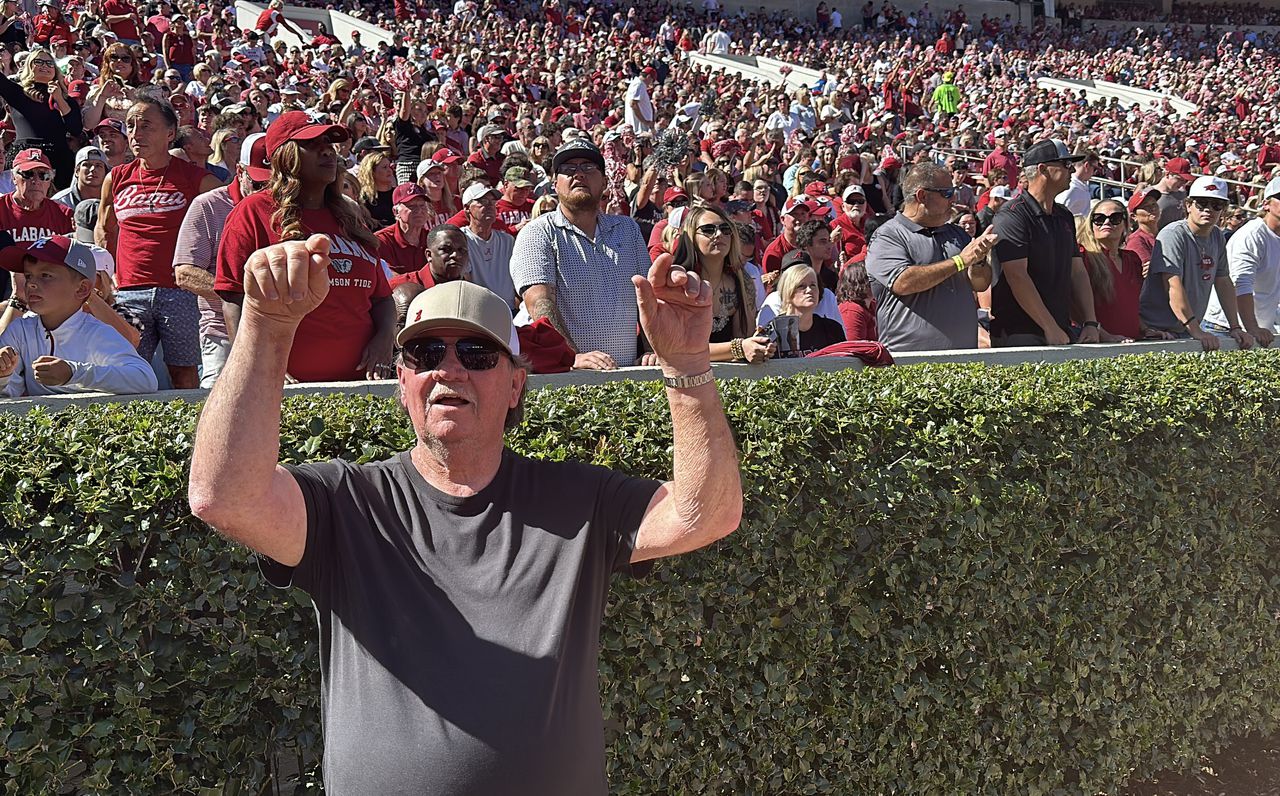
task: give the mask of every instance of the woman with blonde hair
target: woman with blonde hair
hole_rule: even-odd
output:
[[[815,314],[822,291],[816,272],[809,265],[795,264],[783,269],[777,288],[781,299],[780,316],[796,316],[799,333],[799,350],[801,355],[820,350],[836,343],[845,341],[845,333],[842,324],[830,318]]]
[[[124,119],[136,96],[136,90],[141,84],[141,66],[134,51],[124,43],[116,42],[104,49],[101,60],[102,66],[97,79],[86,97],[86,103],[83,113],[83,126],[91,130],[104,118]]]
[[[275,120],[267,143],[272,175],[266,188],[242,199],[228,216],[219,247],[214,288],[228,301],[227,319],[232,330],[239,322],[239,305],[243,300],[243,265],[255,251],[281,241],[304,240],[317,233],[330,237],[330,290],[323,302],[300,323],[289,356],[287,373],[296,382],[353,381],[379,377],[392,362],[395,310],[388,281],[378,255],[379,241],[361,222],[359,206],[342,193],[342,170],[334,144],[349,134],[341,126],[314,123],[303,111],[289,111]]]
[[[426,150],[432,143],[423,146],[424,153],[415,170],[419,184],[425,192],[429,209],[428,229],[443,223],[461,209],[461,204],[456,199],[448,178],[449,165],[444,161],[455,156],[446,149],[443,157],[436,157],[436,151],[427,155]]]
[[[360,185],[360,195],[362,203],[379,226],[387,226],[395,222],[392,204],[392,196],[395,186],[395,169],[389,156],[383,152],[374,152],[361,159],[355,175]]]
[[[68,143],[68,136],[80,136],[82,132],[80,107],[76,101],[68,96],[67,87],[58,70],[55,59],[47,48],[36,47],[27,53],[16,81],[0,74],[0,97],[9,105],[9,114],[16,133],[15,152],[34,147],[44,152],[55,171],[54,186],[60,189],[70,186],[74,167],[73,153]]]
[[[538,198],[534,201],[530,216],[531,220],[546,213],[553,212],[558,206],[558,199],[555,195],[549,194]]]
[[[237,130],[230,128],[223,128],[216,131],[211,138],[211,154],[208,161],[209,165],[218,166],[224,169],[231,175],[236,174],[239,163],[242,138]]]
[[[1128,215],[1125,205],[1113,198],[1094,201],[1088,215],[1077,218],[1077,242],[1088,273],[1094,299],[1095,314],[1099,327],[1100,342],[1116,342],[1138,339],[1142,336],[1139,314],[1139,298],[1143,284],[1142,263],[1137,253],[1123,247],[1128,228]]]

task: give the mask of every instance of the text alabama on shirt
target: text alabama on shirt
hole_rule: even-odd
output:
[[[364,349],[372,337],[374,326],[370,311],[374,300],[391,296],[386,264],[363,245],[344,236],[336,219],[328,209],[302,211],[301,221],[307,234],[326,234],[331,241],[330,290],[322,304],[306,316],[299,325],[289,357],[288,374],[302,382],[363,380],[365,376],[358,368]],[[270,221],[276,207],[269,192],[260,192],[247,197],[234,208],[227,219],[218,251],[214,289],[227,298],[243,293],[244,266],[255,250],[279,242],[278,231]]]

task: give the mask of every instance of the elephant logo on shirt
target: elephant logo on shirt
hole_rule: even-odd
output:
[[[340,258],[331,261],[334,268],[338,273],[343,274],[350,273],[353,267],[353,263],[350,259]]]

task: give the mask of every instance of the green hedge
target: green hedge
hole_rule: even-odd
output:
[[[612,787],[620,794],[1087,793],[1116,790],[1132,776],[1194,761],[1235,735],[1280,727],[1280,539],[1276,475],[1280,470],[1280,352],[1154,356],[1037,367],[910,367],[720,385],[741,447],[747,504],[743,529],[712,549],[661,563],[649,579],[616,583],[606,622],[601,665]],[[134,403],[0,418],[0,739],[5,793],[257,791],[302,761],[303,781],[314,782],[319,739],[316,629],[309,603],[265,585],[248,557],[189,516],[184,491],[196,406]],[[534,393],[512,447],[538,458],[583,458],[651,477],[669,473],[671,440],[665,405],[651,383]],[[329,396],[291,399],[286,405],[283,455],[288,459],[379,458],[412,442],[407,421],[389,400]]]

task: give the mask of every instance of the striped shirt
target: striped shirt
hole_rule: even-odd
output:
[[[628,217],[599,214],[594,240],[575,226],[558,208],[529,222],[517,236],[511,260],[511,280],[521,296],[532,284],[554,285],[558,309],[576,350],[580,352],[600,351],[609,355],[622,367],[633,365],[637,357],[638,310],[631,276],[647,274],[651,264],[646,245],[636,222]]]

